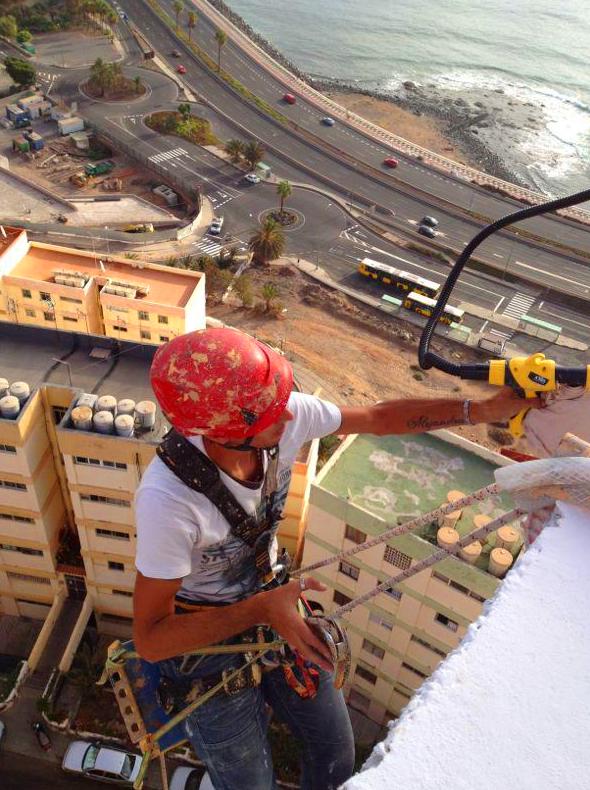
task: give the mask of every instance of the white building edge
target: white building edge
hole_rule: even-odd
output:
[[[534,464],[578,461],[584,466],[572,502],[566,502],[558,494],[556,506],[538,539],[509,573],[495,597],[488,602],[483,614],[470,628],[461,645],[439,667],[410,702],[383,742],[377,745],[361,771],[344,785],[345,790],[564,790],[590,789],[590,631],[588,627],[590,604],[590,457],[574,459],[560,458]],[[558,473],[546,478],[546,485],[537,488],[536,493],[557,493],[557,484],[564,484]],[[572,499],[562,487],[563,498]],[[590,446],[586,445],[585,456],[590,456]]]

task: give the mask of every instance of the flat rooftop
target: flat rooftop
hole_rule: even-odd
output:
[[[111,395],[118,399],[128,398],[138,402],[142,400],[156,401],[149,379],[149,369],[157,346],[143,343],[137,344],[122,342],[99,336],[61,332],[54,330],[1,323],[0,330],[2,340],[0,347],[0,375],[11,383],[15,381],[26,381],[32,390],[43,383],[59,385],[99,395]],[[149,440],[158,440],[170,428],[158,408],[154,430],[142,436]],[[90,355],[98,349],[111,354],[104,358],[97,358]],[[54,361],[60,358],[65,364]]]
[[[55,268],[73,272],[81,271],[86,273],[91,277],[99,277],[120,280],[139,285],[148,285],[150,289],[147,296],[137,295],[136,300],[170,306],[184,307],[195,289],[196,281],[194,277],[171,269],[154,269],[135,261],[123,262],[93,254],[86,255],[60,248],[46,249],[32,243],[27,254],[14,266],[7,276],[20,277],[43,283],[53,282]],[[104,271],[98,263],[102,259]]]

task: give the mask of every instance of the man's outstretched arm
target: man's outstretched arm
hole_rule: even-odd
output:
[[[468,424],[490,423],[507,420],[516,414],[525,407],[538,408],[542,405],[538,399],[522,400],[511,388],[505,388],[490,398],[470,401],[467,408],[463,399],[401,399],[381,402],[371,406],[361,407],[341,407],[342,423],[337,433],[342,434],[368,433],[378,435],[418,433]]]

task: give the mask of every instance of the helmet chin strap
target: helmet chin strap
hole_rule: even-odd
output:
[[[223,443],[215,441],[215,440],[205,436],[204,438],[209,442],[233,451],[244,451],[242,452],[261,449],[266,449],[271,450],[276,444],[269,445],[268,447],[253,447],[252,442],[255,436],[248,437],[242,442],[238,444],[230,443]]]

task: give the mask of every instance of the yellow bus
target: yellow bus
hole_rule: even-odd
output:
[[[432,299],[414,291],[407,295],[404,299],[403,304],[404,308],[408,309],[427,317],[431,316],[436,305],[436,300]],[[442,315],[439,320],[442,323],[449,325],[453,323],[459,324],[463,321],[464,311],[458,308],[446,305]]]
[[[440,284],[411,273],[403,271],[384,263],[378,262],[368,258],[364,258],[360,263],[358,267],[358,272],[366,277],[395,289],[403,290],[409,292],[413,291],[429,297],[436,297],[440,290]]]

